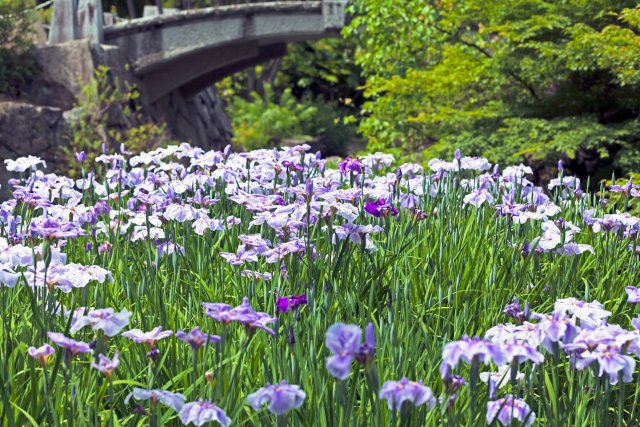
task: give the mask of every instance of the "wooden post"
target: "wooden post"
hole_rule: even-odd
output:
[[[158,9],[158,13],[159,15],[163,15],[164,13],[162,2],[162,0],[156,0],[155,2]]]

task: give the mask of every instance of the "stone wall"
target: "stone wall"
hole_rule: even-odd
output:
[[[27,90],[24,99],[17,101],[0,101],[0,197],[0,201],[8,195],[7,179],[14,175],[8,174],[2,160],[31,154],[43,158],[49,166],[49,171],[60,163],[60,148],[70,140],[70,120],[78,115],[78,111],[74,109],[84,87],[91,79],[97,67],[103,65],[109,67],[120,82],[136,83],[135,77],[131,72],[119,48],[115,46],[93,45],[88,40],[79,40],[37,48],[35,55],[41,70]],[[231,124],[213,87],[192,97],[185,97],[179,92],[173,92],[150,105],[142,105],[143,119],[166,124],[171,137],[178,141],[187,141],[207,149],[224,147],[231,140]],[[112,115],[110,126],[123,127],[134,125],[124,116]]]

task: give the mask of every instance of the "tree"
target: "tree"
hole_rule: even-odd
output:
[[[640,10],[635,1],[591,0],[547,1],[543,0],[485,1],[464,0],[410,1],[401,3],[390,0],[356,0],[351,8],[356,17],[344,32],[359,39],[360,48],[356,56],[367,77],[366,96],[360,130],[371,141],[372,149],[387,148],[424,157],[450,155],[457,148],[504,163],[527,161],[540,167],[554,163],[561,156],[575,172],[586,174],[608,174],[612,168],[627,170],[640,166]]]

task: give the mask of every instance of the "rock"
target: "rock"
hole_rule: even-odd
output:
[[[91,81],[95,71],[94,61],[90,42],[86,40],[78,40],[55,45],[41,47],[35,51],[35,57],[40,70],[27,92],[28,99],[39,105],[55,107],[67,110],[73,108],[76,101],[81,94],[83,87]]]
[[[30,155],[41,157],[49,164],[54,165],[58,161],[56,148],[68,141],[70,137],[70,129],[68,123],[64,120],[62,108],[35,106],[30,104],[17,102],[0,102],[0,159],[14,159],[18,157]],[[0,167],[0,200],[7,197],[9,189],[7,185],[7,180],[15,175],[7,172],[3,161]]]

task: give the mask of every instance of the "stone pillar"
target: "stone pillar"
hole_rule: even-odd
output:
[[[54,0],[53,11],[49,36],[49,44],[57,44],[75,40],[77,37],[77,0]]]
[[[343,28],[345,23],[347,0],[322,0],[322,11],[325,30],[339,30]]]
[[[101,43],[104,41],[103,30],[103,23],[102,0],[79,0],[77,12],[78,30],[78,38],[83,39],[88,39],[93,43]]]

